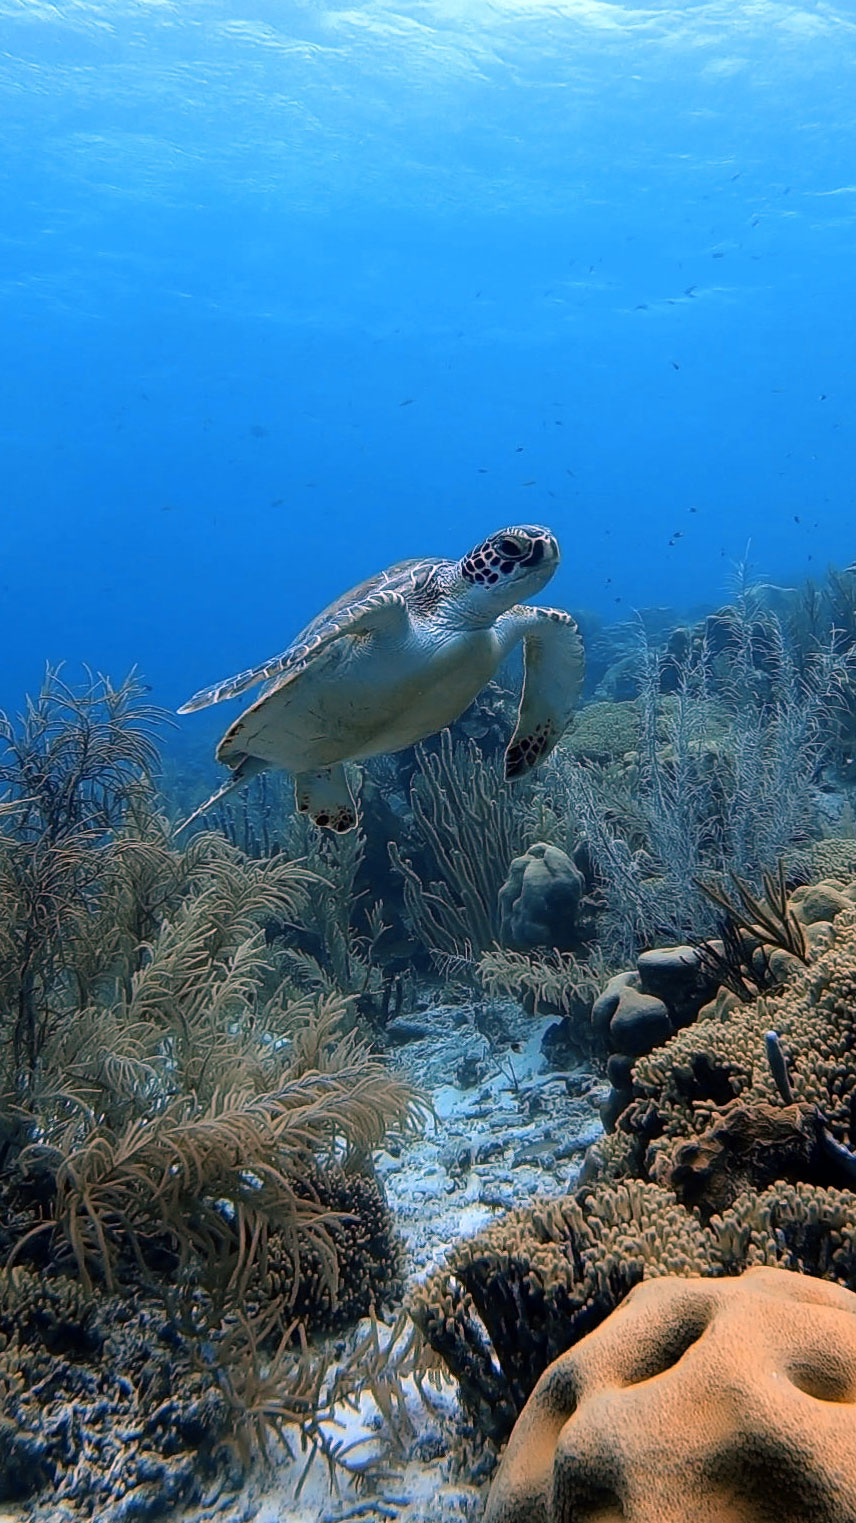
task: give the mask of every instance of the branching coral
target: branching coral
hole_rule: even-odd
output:
[[[511,995],[535,1014],[553,1013],[577,1018],[587,1023],[591,1008],[607,975],[601,958],[596,948],[586,961],[579,960],[571,953],[519,953],[496,947],[482,953],[477,966],[478,977],[485,990],[492,995]]]
[[[711,1238],[671,1195],[650,1184],[630,1181],[512,1212],[451,1251],[446,1264],[412,1292],[409,1303],[412,1316],[427,1342],[459,1380],[462,1397],[481,1430],[495,1441],[505,1439],[541,1372],[559,1353],[606,1317],[635,1283],[650,1274],[703,1273],[708,1262]]]
[[[785,852],[805,843],[817,829],[814,786],[834,735],[833,715],[851,685],[856,656],[830,641],[798,668],[775,616],[767,613],[759,625],[756,610],[744,599],[717,617],[705,637],[674,661],[674,696],[664,705],[660,656],[644,641],[638,651],[640,732],[631,787],[609,767],[575,761],[568,744],[558,747],[554,764],[564,779],[569,804],[585,832],[606,906],[599,927],[611,954],[627,957],[658,940],[680,940],[714,931],[713,916],[696,883],[700,877],[733,872],[753,882]],[[717,655],[717,640],[726,642],[728,659],[723,667]]]
[[[425,876],[390,843],[392,865],[402,877],[406,913],[425,947],[448,954],[465,955],[485,949],[498,940],[500,922],[498,896],[512,859],[526,850],[533,840],[549,840],[562,832],[539,787],[527,780],[513,786],[504,782],[501,761],[484,757],[473,742],[453,744],[449,731],[443,731],[438,750],[418,749],[418,769],[411,791],[415,833],[429,865]]]
[[[35,1262],[51,1285],[58,1271],[77,1273],[80,1294],[102,1305],[111,1290],[157,1291],[176,1315],[175,1344],[200,1350],[205,1386],[220,1405],[213,1429],[222,1437],[245,1390],[260,1422],[314,1421],[300,1393],[318,1387],[293,1349],[312,1325],[335,1325],[367,1311],[396,1288],[398,1256],[392,1225],[367,1159],[389,1130],[404,1132],[420,1125],[426,1110],[409,1087],[389,1073],[353,1026],[350,999],[340,991],[301,993],[287,951],[319,909],[313,897],[329,886],[308,866],[285,855],[253,860],[221,837],[202,832],[178,850],[153,804],[150,710],[134,710],[134,684],[116,694],[106,683],[75,695],[54,677],[18,732],[6,721],[5,781],[13,796],[0,819],[0,1186],[3,1199],[0,1251],[14,1282]],[[262,1343],[287,1341],[278,1369],[298,1384],[275,1401],[263,1392]],[[34,1476],[46,1482],[81,1459],[72,1440]],[[16,1432],[32,1420],[10,1386],[8,1418]],[[255,1310],[251,1331],[241,1332],[239,1311],[248,1296]]]
[[[162,715],[142,700],[143,688],[132,676],[117,689],[101,677],[77,693],[62,680],[58,670],[49,670],[39,699],[30,702],[17,728],[6,715],[0,715],[0,783],[15,806],[0,818],[0,1042],[6,1044],[12,1089],[23,1100],[35,1078],[43,1046],[54,1027],[53,1007],[62,1002],[76,975],[67,955],[77,946],[87,946],[80,975],[92,977],[114,953],[118,932],[111,925],[105,949],[96,946],[91,933],[103,898],[120,868],[112,836],[151,779],[157,756],[152,729]]]

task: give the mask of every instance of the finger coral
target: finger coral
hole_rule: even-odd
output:
[[[672,1156],[676,1140],[703,1134],[727,1105],[739,1097],[745,1106],[782,1106],[782,1098],[768,1058],[767,1034],[775,1032],[785,1061],[793,1102],[814,1109],[830,1142],[830,1184],[841,1184],[840,1169],[847,1166],[846,1152],[856,1146],[856,918],[856,911],[849,907],[838,912],[830,932],[834,939],[809,967],[794,974],[782,988],[732,1010],[725,1021],[710,1014],[637,1061],[632,1074],[633,1102],[619,1120],[619,1129],[637,1145],[632,1160],[649,1177],[663,1177],[663,1156]],[[604,1157],[625,1160],[618,1168],[626,1167],[627,1151],[621,1143],[613,1150],[608,1139],[603,1146]]]
[[[510,1212],[475,1237],[456,1245],[446,1263],[411,1293],[409,1309],[423,1336],[459,1381],[463,1401],[482,1430],[497,1442],[505,1438],[542,1370],[560,1352],[604,1319],[635,1284],[649,1275],[703,1273],[711,1257],[712,1239],[669,1193],[652,1185],[629,1179],[620,1184]]]

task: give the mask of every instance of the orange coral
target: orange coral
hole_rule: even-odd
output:
[[[515,1429],[490,1495],[484,1523],[579,1523],[584,1518],[604,1523],[853,1523],[856,1513],[856,1295],[839,1286],[773,1268],[755,1268],[736,1279],[658,1278],[639,1284],[604,1323],[551,1365],[539,1382]]]

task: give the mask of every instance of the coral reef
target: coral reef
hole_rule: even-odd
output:
[[[666,1042],[671,1035],[694,1020],[700,1010],[715,994],[718,986],[716,977],[706,968],[700,950],[689,945],[652,949],[639,955],[635,969],[615,975],[608,981],[592,1007],[591,1017],[594,1040],[600,1050],[610,1052],[606,1070],[612,1089],[600,1112],[606,1129],[611,1129],[632,1098],[632,1061]]]
[[[699,880],[733,872],[755,883],[763,869],[821,833],[816,782],[835,749],[835,715],[852,687],[856,652],[839,646],[832,635],[797,663],[778,620],[767,610],[762,620],[749,594],[665,657],[647,638],[640,638],[636,654],[638,697],[632,707],[639,725],[635,743],[616,766],[614,752],[575,756],[574,735],[585,735],[586,708],[553,757],[553,768],[566,792],[567,810],[588,842],[595,879],[605,902],[598,926],[601,943],[610,960],[623,961],[647,946],[715,933],[715,917],[699,886]],[[664,671],[670,672],[671,695],[664,699],[662,691]],[[624,705],[591,705],[608,714]]]
[[[412,1314],[428,1343],[456,1375],[471,1418],[493,1443],[501,1443],[549,1360],[604,1320],[638,1281],[667,1274],[733,1277],[756,1265],[787,1268],[856,1288],[856,1170],[854,1156],[856,1097],[856,910],[846,889],[828,884],[798,895],[792,912],[809,918],[822,907],[836,918],[812,924],[823,931],[808,967],[790,958],[786,981],[777,992],[730,1008],[723,1019],[717,1001],[653,1051],[632,1061],[626,1080],[633,1095],[614,1132],[590,1149],[581,1186],[573,1195],[510,1214],[458,1248],[411,1297]]]
[[[856,1141],[856,1065],[853,1061],[856,1015],[856,907],[839,910],[833,923],[823,922],[823,941],[831,942],[808,967],[791,970],[789,981],[779,989],[729,1011],[726,1021],[718,1018],[716,1009],[635,1063],[632,1078],[633,1102],[620,1118],[619,1129],[636,1143],[639,1165],[648,1178],[661,1175],[676,1140],[700,1135],[710,1127],[718,1112],[739,1097],[745,1106],[782,1105],[782,1097],[768,1059],[767,1032],[776,1032],[786,1053],[790,1088],[794,1102],[817,1110],[832,1141],[849,1150]]]
[[[848,1523],[856,1513],[856,1294],[778,1269],[755,1268],[735,1281],[661,1278],[634,1288],[618,1311],[553,1364],[542,1377],[516,1427],[491,1490],[484,1523],[571,1523],[583,1516],[640,1523],[712,1523],[727,1516],[748,1523]]]
[[[510,1212],[476,1237],[458,1244],[444,1265],[411,1291],[407,1306],[425,1339],[459,1381],[463,1401],[481,1431],[498,1444],[505,1439],[541,1373],[557,1355],[609,1315],[634,1285],[650,1274],[703,1273],[712,1259],[713,1239],[665,1190],[630,1179],[619,1184],[535,1204],[529,1209]]]
[[[50,1494],[53,1517],[62,1518],[77,1512],[116,1520],[161,1517],[166,1508],[202,1498],[218,1451],[230,1438],[230,1413],[214,1368],[195,1360],[157,1300],[137,1294],[133,1303],[123,1297],[94,1296],[66,1276],[48,1280],[22,1267],[0,1271],[0,1500],[20,1502]]]
[[[402,881],[405,915],[411,929],[424,946],[441,953],[471,956],[498,941],[500,928],[499,894],[513,860],[523,854],[534,840],[550,841],[562,830],[534,780],[524,779],[512,786],[504,781],[501,761],[483,756],[473,741],[454,742],[449,731],[443,731],[436,749],[419,747],[410,796],[413,819],[413,847],[407,857],[393,840],[389,846],[391,863]]]
[[[214,1438],[252,1443],[292,1422],[312,1434],[319,1387],[305,1343],[313,1328],[341,1326],[397,1291],[398,1253],[390,1218],[367,1160],[388,1133],[419,1127],[426,1111],[411,1087],[391,1074],[354,1024],[351,991],[308,992],[295,978],[294,943],[322,892],[320,875],[285,855],[253,860],[220,836],[202,831],[179,851],[155,805],[152,774],[157,755],[148,729],[155,720],[132,681],[116,691],[103,682],[75,693],[53,674],[17,729],[4,719],[1,775],[8,793],[0,824],[0,1243],[6,1292],[23,1305],[3,1335],[2,1417],[7,1453],[31,1456],[24,1470],[10,1459],[3,1484],[70,1497],[99,1496],[101,1458],[107,1453],[118,1485],[126,1460],[119,1435],[96,1444],[86,1422],[68,1422],[69,1401],[100,1392],[104,1423],[120,1431],[146,1427],[149,1397],[166,1431],[204,1404],[212,1419],[186,1417],[199,1440],[164,1439],[164,1456],[188,1449],[178,1485],[161,1466],[141,1460],[165,1498],[186,1496],[197,1459],[203,1468]],[[85,1342],[110,1308],[111,1327],[133,1323],[137,1308],[155,1294],[162,1298],[156,1337],[149,1322],[136,1324],[140,1355],[97,1332],[100,1349]],[[329,963],[350,977],[348,954],[330,934]],[[266,1393],[260,1365],[274,1360],[278,1391]],[[67,1373],[73,1346],[97,1369]],[[39,1313],[27,1275],[44,1280]]]
[[[856,1287],[856,847],[809,838],[834,816],[826,769],[845,767],[856,639],[830,643],[807,602],[813,636],[790,650],[777,619],[742,592],[733,608],[661,646],[624,637],[613,690],[634,701],[588,705],[540,775],[509,788],[498,771],[508,728],[507,695],[492,687],[450,733],[365,769],[362,831],[326,841],[294,813],[277,781],[264,778],[177,848],[158,793],[157,714],[136,681],[71,688],[54,672],[19,722],[0,721],[0,1487],[74,1509],[116,1505],[116,1522],[196,1495],[226,1443],[242,1459],[290,1429],[324,1447],[319,1421],[329,1395],[317,1334],[341,1331],[400,1293],[400,1248],[370,1157],[388,1134],[413,1132],[426,1116],[418,1095],[385,1067],[377,1048],[407,1038],[408,1003],[418,984],[422,1033],[438,990],[471,1003],[478,990],[513,994],[529,1012],[555,1012],[557,1062],[590,1055],[594,1038],[608,1057],[611,1133],[591,1149],[577,1192],[496,1221],[409,1294],[423,1356],[452,1370],[485,1451],[504,1442],[545,1366],[603,1323],[641,1281],[672,1275],[720,1280],[761,1264]],[[778,940],[759,935],[762,872],[783,858]],[[736,901],[728,884],[732,868],[751,899]],[[382,1382],[383,1351],[378,1343],[370,1377]],[[365,1371],[347,1375],[355,1399]]]

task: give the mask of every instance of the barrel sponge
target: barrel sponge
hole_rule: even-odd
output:
[[[499,892],[500,938],[503,945],[513,949],[526,951],[545,946],[564,951],[571,950],[577,941],[576,920],[584,888],[584,878],[566,852],[551,843],[536,842],[522,855],[512,859],[506,880]]]
[[[856,1295],[842,1287],[775,1268],[758,1267],[733,1280],[658,1278],[639,1284],[608,1319],[550,1366],[539,1382],[516,1425],[490,1494],[484,1523],[661,1523],[853,1523],[856,1513]]]

